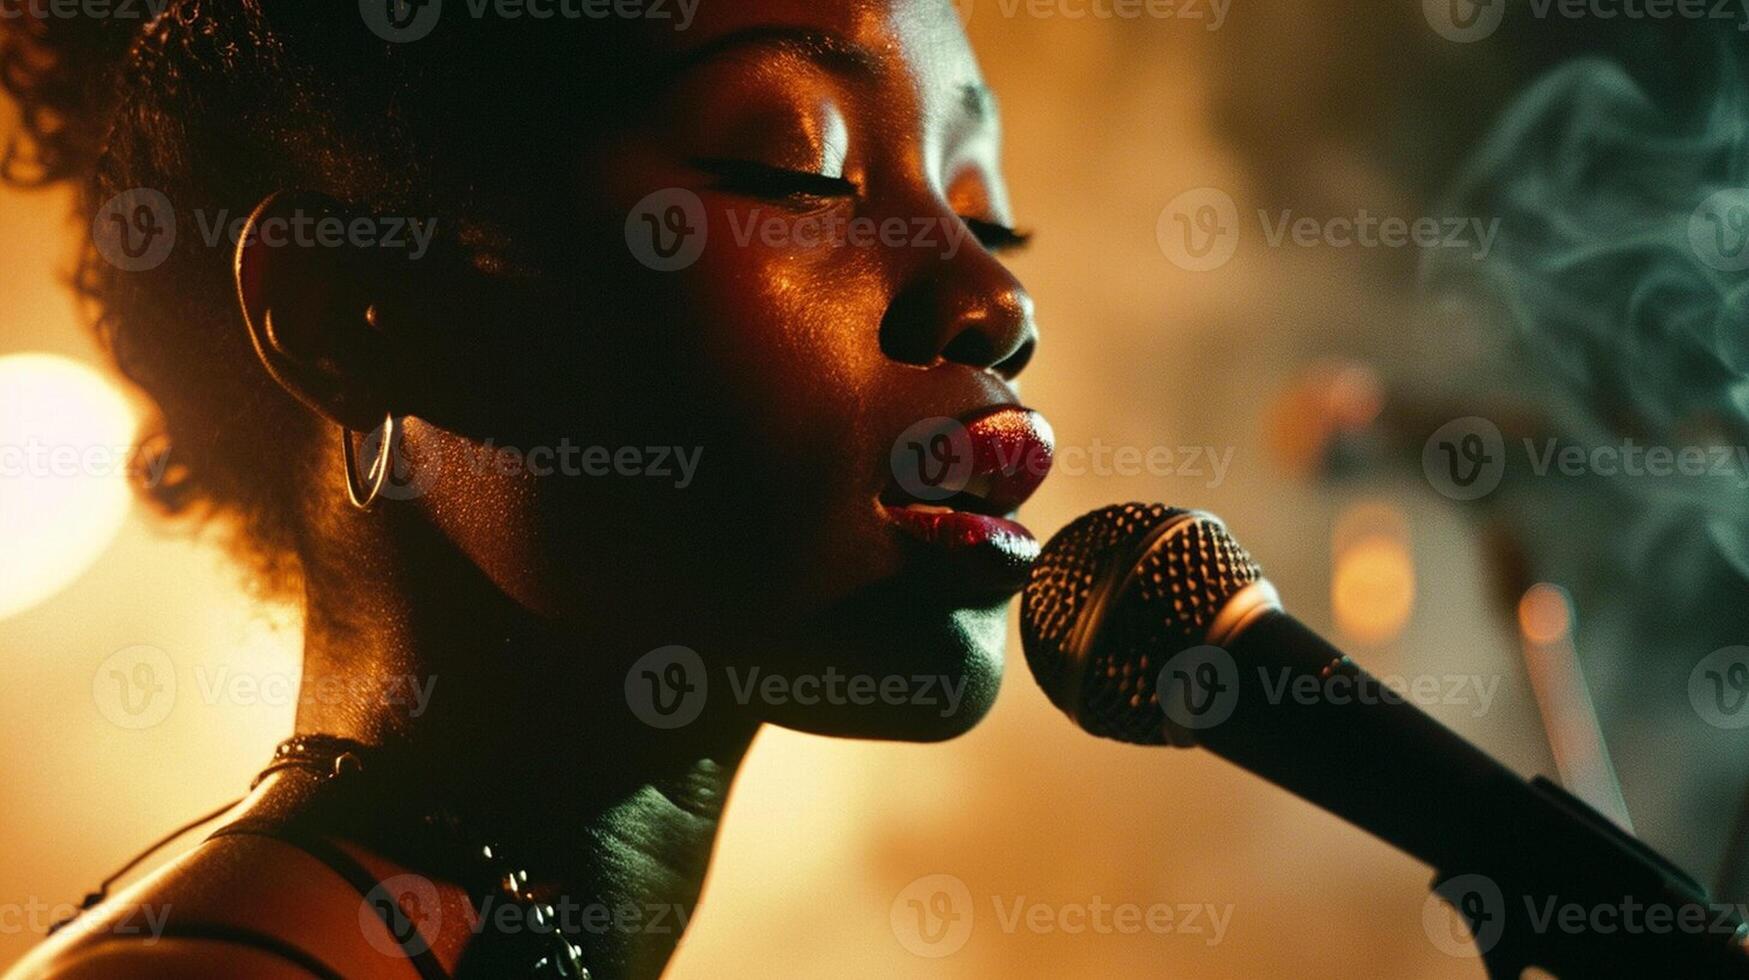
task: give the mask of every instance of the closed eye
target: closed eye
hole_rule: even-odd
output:
[[[1010,253],[1023,249],[1031,242],[1033,235],[1000,223],[978,218],[962,215],[961,219],[984,248],[994,254]]]
[[[855,183],[844,178],[772,166],[754,161],[719,158],[704,158],[695,161],[696,165],[717,177],[717,188],[729,193],[775,200],[796,199],[822,199],[854,197],[859,189]]]

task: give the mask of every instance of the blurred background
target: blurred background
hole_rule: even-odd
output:
[[[1715,149],[1619,128],[1682,124],[1683,112],[1648,109],[1607,66],[1622,65],[1649,100],[1671,98],[1706,125],[1727,76],[1670,55],[1681,26],[1533,16],[1530,5],[1307,0],[1179,3],[1173,17],[1098,16],[1108,3],[961,0],[971,36],[1004,109],[1009,184],[1036,243],[1014,263],[1039,302],[1044,340],[1025,393],[1056,425],[1062,464],[1024,516],[1041,533],[1113,500],[1155,500],[1216,511],[1264,565],[1292,609],[1378,674],[1438,685],[1422,707],[1525,774],[1556,772],[1525,662],[1551,650],[1576,649],[1638,834],[1730,900],[1745,901],[1730,844],[1749,775],[1749,732],[1694,696],[1713,651],[1749,641],[1741,600],[1740,480],[1653,485],[1528,471],[1520,441],[1591,445],[1628,435],[1670,445],[1742,445],[1733,294],[1684,237],[1697,207],[1737,176],[1731,126]],[[1204,753],[1129,748],[1083,736],[1034,687],[1013,638],[1007,684],[989,721],[963,739],[934,747],[855,743],[766,730],[738,782],[702,910],[668,972],[674,978],[1087,976],[1476,978],[1484,974],[1428,902],[1429,871],[1352,828]],[[116,474],[0,481],[1,772],[6,860],[0,862],[0,967],[37,942],[51,915],[18,911],[75,901],[142,845],[238,794],[291,724],[300,651],[297,615],[252,604],[217,551],[157,526],[130,497]],[[64,191],[0,190],[0,442],[126,447],[137,407],[114,385],[62,284],[83,226]],[[1471,501],[1427,465],[1431,435],[1474,416],[1499,429],[1513,461],[1497,487]],[[922,950],[904,923],[905,900],[948,880],[972,913],[962,942]],[[1345,240],[1330,219],[1453,217],[1482,234],[1429,246]],[[136,713],[104,681],[113,654],[141,644],[164,652],[165,709]],[[1172,929],[1096,930],[1058,911],[1101,906],[1173,909]],[[1689,303],[1647,308],[1632,284],[1672,264],[1704,273]],[[1642,247],[1659,228],[1674,236],[1665,261],[1624,246],[1607,266],[1585,264],[1610,234]],[[1038,904],[1053,911],[1044,929],[1006,918]],[[1309,216],[1316,232],[1271,234]]]

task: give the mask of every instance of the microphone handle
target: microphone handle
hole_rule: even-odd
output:
[[[1436,869],[1435,889],[1465,916],[1493,975],[1535,964],[1565,977],[1628,976],[1749,977],[1748,930],[1735,910],[1709,905],[1705,890],[1664,858],[1546,779],[1527,781],[1378,682],[1304,624],[1285,612],[1271,609],[1251,621],[1223,647],[1233,662],[1201,680],[1230,684],[1232,692],[1170,690],[1162,680],[1161,698],[1178,698],[1187,712],[1196,701],[1212,711],[1204,724],[1182,714],[1167,728],[1174,742],[1193,742],[1372,834]],[[1571,905],[1585,911],[1579,929],[1560,913]],[[1645,913],[1656,906],[1663,929],[1652,929]],[[1704,929],[1672,928],[1699,915]]]

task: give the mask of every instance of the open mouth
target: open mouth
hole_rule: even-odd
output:
[[[889,524],[947,558],[967,584],[981,591],[1007,594],[1020,587],[1040,547],[1035,535],[1009,516],[1043,483],[1053,461],[1054,439],[1049,424],[1039,413],[1013,405],[980,412],[963,420],[931,419],[909,428],[895,443],[890,460],[893,479],[876,499],[877,507]]]

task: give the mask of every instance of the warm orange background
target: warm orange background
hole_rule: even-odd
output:
[[[1232,470],[1218,488],[1199,478],[1056,476],[1025,517],[1046,532],[1086,509],[1120,499],[1154,499],[1217,510],[1262,560],[1294,609],[1381,673],[1471,672],[1504,677],[1493,710],[1478,720],[1463,706],[1430,709],[1525,773],[1549,768],[1508,617],[1489,590],[1470,518],[1408,473],[1325,487],[1289,473],[1264,440],[1266,408],[1288,380],[1318,357],[1354,352],[1389,361],[1410,300],[1406,257],[1324,249],[1269,249],[1253,235],[1223,269],[1193,274],[1168,263],[1155,239],[1156,216],[1178,192],[1212,184],[1254,209],[1264,180],[1320,214],[1358,207],[1413,216],[1422,205],[1362,148],[1398,121],[1422,66],[1455,56],[1407,4],[1385,17],[1370,3],[1236,4],[1219,33],[1196,21],[1044,20],[1001,16],[996,0],[976,0],[970,30],[1004,106],[1009,177],[1021,216],[1039,236],[1017,265],[1040,304],[1045,343],[1026,380],[1026,399],[1050,415],[1062,444],[1234,447]],[[674,978],[1115,976],[1476,978],[1479,964],[1440,952],[1423,932],[1428,871],[1360,833],[1204,753],[1132,749],[1084,737],[1055,712],[1033,685],[1014,642],[1008,684],[988,723],[944,746],[865,744],[765,731],[738,784],[702,912],[669,971]],[[3,845],[0,904],[72,901],[148,840],[238,793],[290,723],[291,707],[208,703],[188,677],[195,664],[264,673],[297,671],[297,627],[268,625],[243,599],[222,557],[152,526],[137,505],[111,547],[70,588],[0,625]],[[0,192],[0,354],[46,350],[100,363],[58,282],[80,224],[67,220],[64,195]],[[1413,606],[1406,625],[1373,641],[1341,630],[1332,606],[1332,533],[1344,513],[1374,504],[1405,530],[1413,555]],[[1232,911],[1225,937],[1005,932],[993,905],[1208,903]],[[187,685],[168,719],[140,732],[109,725],[92,703],[93,671],[114,650],[143,642],[168,651]],[[963,950],[937,960],[913,956],[896,938],[889,911],[909,882],[938,873],[959,877],[974,896],[975,929]],[[1358,584],[1361,612],[1407,597],[1408,581],[1387,572]],[[0,964],[9,963],[39,937],[16,919],[0,925]],[[1656,809],[1657,786],[1637,785],[1629,800]]]

